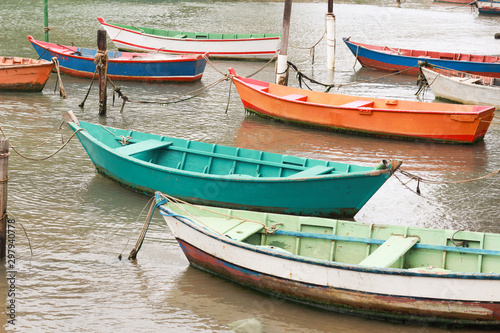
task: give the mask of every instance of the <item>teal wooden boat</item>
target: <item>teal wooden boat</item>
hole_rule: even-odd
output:
[[[191,265],[195,267],[265,293],[329,310],[374,318],[408,323],[431,324],[443,326],[478,326],[500,329],[500,234],[454,230],[446,230],[382,224],[370,224],[313,217],[304,217],[197,206],[178,203],[176,199],[157,192],[156,204]]]
[[[125,186],[140,192],[150,194],[157,190],[193,203],[231,208],[302,215],[353,217],[400,165],[400,161],[382,163],[374,167],[370,167],[304,158],[187,140],[114,128],[78,121],[72,113],[67,113],[67,120],[72,130],[77,132],[77,136],[99,172]]]

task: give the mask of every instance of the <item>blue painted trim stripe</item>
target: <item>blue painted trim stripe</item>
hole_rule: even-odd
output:
[[[357,242],[371,244],[375,244],[379,245],[383,244],[386,240],[367,238],[361,238],[345,236],[331,235],[320,234],[303,232],[299,232],[276,230],[273,234],[292,236],[297,237],[301,237],[321,239],[326,239],[336,241],[342,241]],[[412,247],[423,249],[437,250],[451,252],[455,252],[475,254],[482,255],[489,255],[500,256],[500,251],[482,249],[459,247],[425,244],[421,244],[417,243]]]
[[[159,206],[160,214],[164,215],[174,214],[176,219],[187,226],[212,238],[229,245],[270,256],[278,257],[283,259],[315,265],[340,269],[355,271],[359,271],[372,274],[380,274],[410,276],[421,276],[439,278],[471,279],[486,280],[500,280],[500,274],[494,273],[465,273],[461,272],[457,273],[453,272],[449,273],[439,273],[410,271],[405,269],[368,267],[352,264],[345,264],[338,262],[331,261],[298,256],[292,253],[288,254],[280,252],[261,249],[256,246],[233,240],[216,233],[212,230],[206,227],[199,225],[188,218],[177,214],[164,205]],[[161,211],[165,212],[167,214],[162,214]],[[375,240],[379,242],[384,240]]]

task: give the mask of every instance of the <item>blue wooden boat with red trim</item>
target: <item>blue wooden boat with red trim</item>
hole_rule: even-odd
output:
[[[206,59],[209,54],[198,54],[194,55],[137,53],[113,51],[108,51],[108,60],[107,75],[111,80],[154,82],[168,82],[172,81],[187,82],[192,82],[201,79],[206,65]],[[71,46],[67,46],[35,40],[32,36],[28,36],[28,38],[41,59],[50,60],[54,57],[58,58],[61,72],[69,75],[79,77],[92,78],[96,70],[95,57],[97,50]]]
[[[420,72],[419,61],[425,61],[430,64],[444,68],[458,71],[467,72],[478,75],[493,77],[500,77],[500,56],[490,55],[479,55],[459,53],[428,51],[422,50],[406,49],[384,46],[369,45],[351,41],[349,38],[343,38],[344,42],[362,66],[388,71],[397,72],[402,72],[402,74],[416,75]]]

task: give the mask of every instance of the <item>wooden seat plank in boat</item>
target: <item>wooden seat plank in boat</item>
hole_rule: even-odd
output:
[[[371,254],[361,262],[358,264],[364,266],[377,267],[381,267],[388,268],[398,260],[405,255],[405,253],[415,245],[419,241],[419,237],[406,237],[398,235],[394,235],[390,237],[380,246]]]
[[[120,154],[127,155],[131,155],[144,152],[167,147],[174,143],[170,141],[162,141],[150,139],[149,140],[141,141],[124,146],[123,147],[115,148],[115,151]]]
[[[318,165],[305,170],[287,177],[301,178],[312,177],[316,176],[323,175],[332,171],[335,170],[335,167],[329,167]]]
[[[287,100],[296,101],[307,101],[308,96],[299,94],[292,94],[284,96],[282,98]]]
[[[208,217],[204,217],[203,221],[209,224],[210,228],[234,240],[241,241],[245,240],[248,237],[263,229],[263,225],[258,223],[245,221],[239,218]]]
[[[370,101],[358,100],[359,101],[355,101],[348,103],[340,105],[342,107],[354,108],[367,107],[371,107],[374,105],[374,101]]]
[[[251,222],[241,222],[236,226],[225,232],[224,234],[234,240],[241,241],[245,240],[248,237],[263,229],[263,225],[257,223]]]

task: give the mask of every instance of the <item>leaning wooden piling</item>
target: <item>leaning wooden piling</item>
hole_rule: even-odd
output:
[[[9,143],[8,138],[0,138],[0,204],[0,211],[1,215],[0,224],[0,259],[4,259],[6,256],[7,225],[7,194],[8,172]]]
[[[106,41],[106,30],[98,30],[97,40],[98,50],[96,57],[96,62],[98,70],[99,80],[99,115],[105,116],[107,112],[107,92],[106,94],[107,86],[107,61],[108,59]]]

